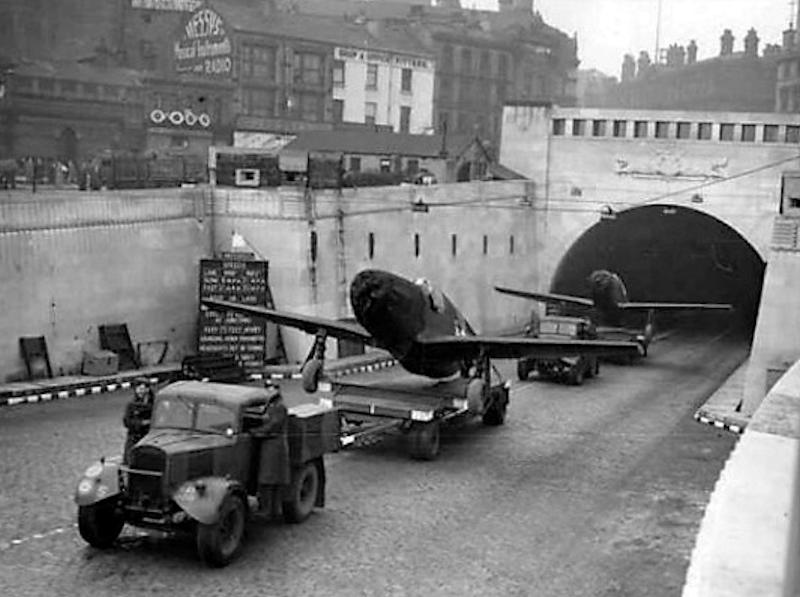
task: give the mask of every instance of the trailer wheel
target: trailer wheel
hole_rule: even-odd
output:
[[[483,410],[483,406],[486,399],[486,385],[484,380],[480,378],[474,378],[469,381],[466,390],[467,410],[474,415],[480,414]]]
[[[314,508],[320,488],[320,476],[316,464],[312,461],[293,471],[291,483],[289,489],[289,499],[283,502],[284,517],[287,522],[294,523],[300,523],[309,517]]]
[[[115,500],[111,499],[88,505],[78,507],[78,527],[81,537],[91,546],[102,549],[110,547],[118,537],[124,525],[124,516],[117,510]]]
[[[528,379],[531,367],[527,359],[519,359],[517,362],[517,376],[520,381],[524,381]]]
[[[318,359],[312,359],[306,363],[302,368],[301,374],[302,376],[302,388],[308,393],[313,393],[317,391],[319,382],[323,369],[323,363]]]
[[[568,377],[568,381],[570,385],[579,386],[583,384],[585,375],[584,370],[582,366],[576,366],[569,371]]]
[[[244,534],[246,514],[246,505],[241,496],[229,492],[220,506],[219,518],[216,522],[208,525],[198,523],[197,528],[196,540],[198,553],[201,559],[207,564],[214,567],[223,567],[230,563],[240,551]]]
[[[507,407],[507,396],[502,396],[500,399],[496,399],[490,406],[483,415],[482,420],[483,424],[490,426],[498,426],[503,424],[505,419]]]
[[[440,447],[440,426],[438,421],[432,421],[427,423],[414,423],[409,433],[409,452],[411,457],[418,460],[434,460],[438,455]]]

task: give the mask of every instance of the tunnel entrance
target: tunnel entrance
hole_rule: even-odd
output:
[[[765,263],[749,242],[730,226],[712,216],[689,208],[663,205],[649,205],[617,213],[614,218],[604,219],[587,230],[570,248],[559,263],[551,285],[551,292],[590,297],[587,279],[591,272],[600,269],[607,269],[618,273],[624,281],[630,301],[693,302],[709,302],[732,303],[736,310],[736,318],[750,333],[754,327],[764,275]]]

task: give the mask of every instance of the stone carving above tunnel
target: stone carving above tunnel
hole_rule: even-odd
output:
[[[637,178],[660,179],[673,179],[699,181],[727,178],[728,157],[723,157],[712,159],[693,159],[672,151],[660,151],[652,155],[630,157],[626,156],[616,156],[614,168],[617,175]]]

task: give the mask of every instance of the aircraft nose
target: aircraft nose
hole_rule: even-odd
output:
[[[365,270],[356,275],[351,284],[350,297],[355,316],[360,321],[374,318],[376,309],[385,304],[385,300],[391,289],[391,278],[387,273],[374,270]]]

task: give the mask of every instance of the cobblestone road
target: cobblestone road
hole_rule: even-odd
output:
[[[652,356],[640,366],[624,367],[603,364],[600,377],[576,388],[545,382],[514,382],[507,422],[502,428],[482,427],[478,421],[445,435],[440,458],[433,462],[410,461],[396,439],[328,457],[328,505],[300,526],[255,521],[240,558],[224,570],[207,570],[196,560],[193,542],[126,529],[118,547],[102,553],[85,545],[77,533],[72,495],[80,473],[94,457],[119,451],[123,441],[121,417],[129,392],[0,409],[0,596],[238,595],[242,596],[387,595],[678,596],[706,500],[736,437],[692,421],[692,413],[747,353],[747,344],[724,337],[681,333],[653,347]],[[308,400],[293,382],[284,385],[290,403]],[[514,365],[508,362],[501,369],[510,375]]]

